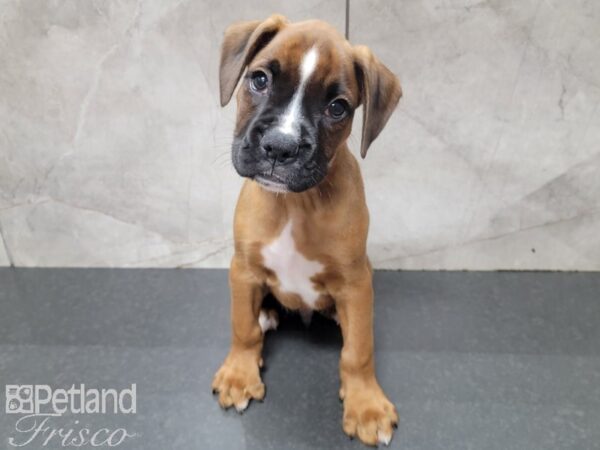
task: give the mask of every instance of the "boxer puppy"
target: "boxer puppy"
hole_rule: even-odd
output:
[[[262,399],[266,393],[260,374],[264,331],[277,325],[275,315],[260,309],[264,296],[270,292],[287,308],[307,312],[335,308],[343,336],[340,364],[341,389],[338,393],[344,404],[343,429],[349,436],[358,436],[365,444],[389,443],[398,418],[395,408],[379,386],[374,370],[372,270],[365,250],[369,221],[359,165],[347,147],[355,108],[363,107],[361,155],[364,159],[370,145],[382,130],[401,97],[399,80],[364,46],[352,46],[332,26],[320,21],[290,23],[282,16],[274,15],[265,20],[232,24],[225,32],[220,64],[220,98],[222,107],[229,102],[238,83],[242,80],[237,95],[237,117],[232,148],[232,164],[245,181],[236,207],[234,225],[235,252],[230,269],[232,344],[228,355],[211,383],[222,407],[243,411],[252,399]]]

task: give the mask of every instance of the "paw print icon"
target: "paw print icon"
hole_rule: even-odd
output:
[[[33,390],[33,386],[29,385],[6,385],[6,401],[5,410],[7,414],[30,414],[34,412]]]
[[[19,406],[19,403],[13,399],[14,400],[10,400],[8,404],[8,409],[12,412],[17,410]]]

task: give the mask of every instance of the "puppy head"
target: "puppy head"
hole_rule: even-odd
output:
[[[332,26],[320,21],[310,21],[291,24],[282,16],[274,15],[263,21],[236,23],[226,30],[222,48],[220,70],[220,94],[222,107],[228,103],[240,79],[244,75],[237,97],[237,119],[232,148],[232,161],[239,175],[253,179],[269,190],[280,192],[303,192],[322,181],[337,150],[350,135],[354,110],[362,104],[364,108],[361,153],[364,158],[370,145],[384,127],[401,96],[401,89],[397,78],[364,46],[352,47]]]

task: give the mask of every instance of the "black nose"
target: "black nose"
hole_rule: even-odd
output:
[[[261,140],[261,147],[269,159],[281,163],[288,163],[293,161],[298,157],[299,145],[297,138],[293,135],[284,133],[277,129],[271,129],[266,132]]]

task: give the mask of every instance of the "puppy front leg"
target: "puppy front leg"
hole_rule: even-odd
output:
[[[261,355],[263,343],[263,335],[259,322],[260,307],[264,296],[264,288],[252,275],[240,260],[234,256],[229,273],[229,280],[231,295],[232,344],[229,353],[221,367],[214,377],[212,385],[213,391],[219,393],[219,403],[224,409],[233,406],[240,412],[244,411],[252,398],[260,400],[264,397],[265,389],[260,376],[259,368],[262,364]]]
[[[343,346],[340,362],[340,376],[341,380],[340,397],[344,402],[343,429],[350,436],[358,435],[361,441],[369,445],[380,443],[389,444],[393,432],[392,428],[399,421],[395,406],[389,401],[376,380],[374,364],[373,343],[373,295],[371,271],[366,265],[353,279],[352,283],[341,288],[336,299],[336,306],[343,337]]]

